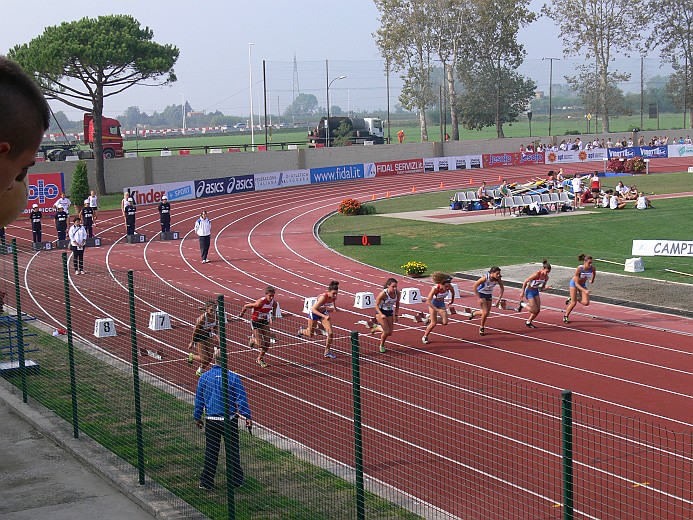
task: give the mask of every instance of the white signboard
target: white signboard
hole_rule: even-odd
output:
[[[260,173],[254,175],[255,191],[272,189],[289,186],[294,186],[310,184],[310,173],[306,168],[301,170],[293,170],[276,172]]]
[[[677,256],[693,258],[693,240],[689,241],[663,240],[633,240],[632,254],[640,256]]]

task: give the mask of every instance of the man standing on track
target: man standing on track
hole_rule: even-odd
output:
[[[124,208],[124,212],[126,224],[126,235],[134,235],[135,233],[136,208],[133,200],[130,196],[127,200],[127,204]]]
[[[58,211],[56,213],[54,218],[58,237],[58,240],[66,240],[67,227],[69,218],[68,214],[62,207],[58,207]]]
[[[76,216],[73,220],[73,224],[70,228],[69,233],[70,244],[73,255],[75,274],[85,274],[83,269],[84,251],[87,237],[87,233],[82,225],[80,217]]]
[[[33,243],[42,242],[42,213],[39,209],[38,204],[32,204],[32,210],[30,214],[30,219],[32,231]]]
[[[93,238],[93,225],[94,211],[90,204],[90,198],[84,200],[84,206],[81,211],[82,222],[87,234],[87,238]]]
[[[160,216],[161,232],[170,232],[170,204],[166,195],[163,195],[160,203],[158,206],[158,211]]]
[[[194,230],[198,236],[202,263],[209,263],[208,256],[211,238],[211,222],[209,218],[207,218],[207,212],[203,210],[195,223]]]

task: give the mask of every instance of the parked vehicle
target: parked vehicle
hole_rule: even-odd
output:
[[[118,120],[106,117],[102,117],[102,134],[103,154],[105,158],[124,157],[123,144],[123,138],[121,134],[121,125]],[[94,134],[94,128],[93,115],[88,113],[84,115],[84,143],[89,145],[93,150]]]
[[[363,144],[367,141],[377,144],[384,144],[384,133],[382,120],[378,118],[365,118],[336,116],[329,118],[329,138],[330,144],[332,144],[339,128],[345,123],[351,134],[350,141],[353,144]],[[325,146],[327,141],[327,117],[322,117],[318,126],[309,132],[308,136],[309,146]]]

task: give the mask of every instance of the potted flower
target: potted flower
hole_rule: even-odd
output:
[[[421,262],[415,261],[410,261],[401,266],[401,267],[405,272],[408,276],[415,277],[423,277],[427,269],[427,265]]]
[[[356,215],[360,213],[361,209],[361,203],[357,200],[351,198],[347,198],[342,201],[339,206],[338,212],[345,215]]]

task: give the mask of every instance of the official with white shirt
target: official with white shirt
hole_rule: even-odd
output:
[[[202,263],[209,263],[207,257],[209,250],[211,238],[211,221],[207,217],[206,211],[202,211],[200,216],[195,223],[194,230],[199,237],[199,241]]]
[[[54,207],[59,208],[57,209],[62,209],[64,212],[69,214],[69,208],[72,204],[69,198],[67,198],[65,193],[63,191],[60,198],[55,202]]]
[[[78,216],[73,218],[73,224],[68,231],[71,249],[73,253],[73,263],[76,275],[79,274],[85,274],[83,268],[84,253],[87,237],[87,233],[85,229],[82,225],[81,219]]]

